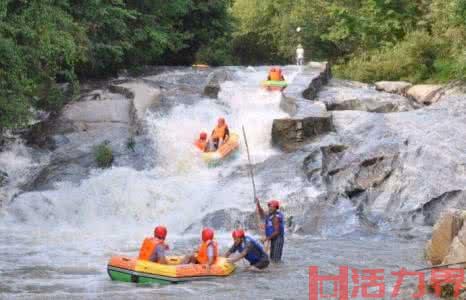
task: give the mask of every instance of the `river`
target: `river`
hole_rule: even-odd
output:
[[[288,233],[285,249],[284,263],[272,266],[262,273],[246,272],[242,263],[232,277],[166,286],[142,286],[112,282],[106,272],[106,264],[110,256],[117,254],[135,255],[143,238],[151,233],[155,225],[164,224],[169,228],[168,241],[174,254],[188,253],[198,242],[197,234],[193,230],[186,232],[186,228],[200,223],[205,214],[222,209],[252,210],[251,188],[249,177],[233,175],[247,164],[245,148],[220,167],[208,169],[203,163],[191,143],[201,130],[210,131],[219,116],[225,117],[231,129],[240,133],[242,124],[246,129],[253,162],[259,164],[281,153],[271,146],[271,128],[273,119],[288,116],[279,108],[281,93],[264,91],[258,85],[266,75],[267,67],[248,68],[230,67],[234,80],[223,83],[218,99],[203,98],[199,92],[206,75],[206,71],[195,71],[189,68],[173,68],[160,74],[143,77],[146,83],[164,85],[172,93],[165,100],[165,110],[146,113],[145,154],[152,157],[147,165],[139,170],[125,166],[120,166],[105,170],[95,170],[78,184],[67,182],[56,184],[54,189],[21,193],[4,206],[0,216],[0,298],[49,299],[126,299],[130,298],[153,299],[178,299],[184,297],[191,299],[308,299],[309,266],[318,266],[321,273],[337,274],[339,266],[348,265],[354,268],[385,269],[388,296],[394,280],[389,274],[404,267],[412,270],[423,265],[422,250],[425,242],[423,238],[408,240],[391,233],[389,229],[369,234],[338,226],[326,228],[326,235],[307,236]],[[34,154],[20,144],[0,155],[0,163],[17,183],[27,176],[28,169],[35,164],[46,163],[47,158],[33,159]],[[266,169],[258,180],[259,190],[267,190],[267,195],[276,192],[277,197],[283,198],[296,191],[296,186],[283,186],[274,181],[268,182]],[[215,233],[223,251],[232,242],[228,231],[220,230]],[[301,71],[295,66],[288,66],[283,69],[290,81]],[[307,184],[297,179],[297,185]]]

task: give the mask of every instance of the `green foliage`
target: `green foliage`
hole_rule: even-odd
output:
[[[377,50],[369,55],[359,55],[352,59],[349,63],[342,67],[335,69],[335,73],[344,77],[366,82],[372,82],[380,80],[405,80],[413,82],[425,81],[431,77],[435,71],[434,63],[441,53],[442,45],[436,41],[426,32],[414,32],[407,35],[403,41],[392,47],[388,47]]]
[[[94,153],[96,164],[97,162],[98,167],[103,168],[107,168],[111,166],[114,159],[113,154],[113,152],[111,148],[108,144],[108,142],[105,142],[95,147]]]
[[[100,77],[113,75],[123,68],[134,69],[146,64],[192,63],[197,52],[199,57],[215,64],[230,63],[229,48],[232,24],[229,12],[230,0],[205,1],[201,0],[113,0],[109,1],[97,0],[2,0],[0,6],[0,130],[6,128],[13,128],[27,124],[33,110],[38,109],[51,111],[60,109],[67,99],[58,86],[63,83],[68,83],[76,89],[78,78]]]

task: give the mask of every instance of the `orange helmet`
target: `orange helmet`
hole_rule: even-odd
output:
[[[275,207],[273,208],[279,209],[280,205],[280,202],[277,200],[273,199],[273,200],[268,201],[267,205],[270,207]]]
[[[154,230],[154,236],[156,237],[164,240],[167,234],[167,230],[165,226],[156,226]]]
[[[200,135],[200,139],[202,140],[206,140],[207,138],[207,133],[205,132],[201,132]]]
[[[204,228],[202,231],[202,240],[205,242],[209,240],[212,240],[214,237],[214,231],[210,228]]]
[[[239,238],[243,238],[245,237],[245,233],[244,230],[240,229],[239,229],[232,231],[232,236],[234,239]]]

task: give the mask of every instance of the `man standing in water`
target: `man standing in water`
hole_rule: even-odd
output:
[[[283,247],[284,245],[284,234],[285,222],[283,213],[279,211],[280,203],[278,200],[271,200],[267,203],[268,205],[268,212],[266,215],[261,206],[258,198],[256,198],[257,211],[261,219],[265,220],[265,235],[264,244],[270,241],[270,258],[272,262],[277,263],[281,261]]]
[[[304,50],[301,44],[299,44],[296,50],[296,57],[297,65],[301,66],[302,65],[304,64]]]

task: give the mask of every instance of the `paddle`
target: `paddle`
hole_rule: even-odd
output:
[[[253,190],[254,204],[258,205],[257,204],[258,200],[257,199],[256,189],[253,170],[253,167],[251,162],[249,149],[245,130],[244,126],[242,126],[242,129],[246,147],[247,154],[249,165],[249,173],[251,178]],[[259,212],[256,207],[256,218],[258,226],[262,236],[264,237],[264,233],[260,226],[261,222],[261,218],[260,217]],[[270,243],[264,243],[264,247],[266,252],[268,252],[270,245]]]

